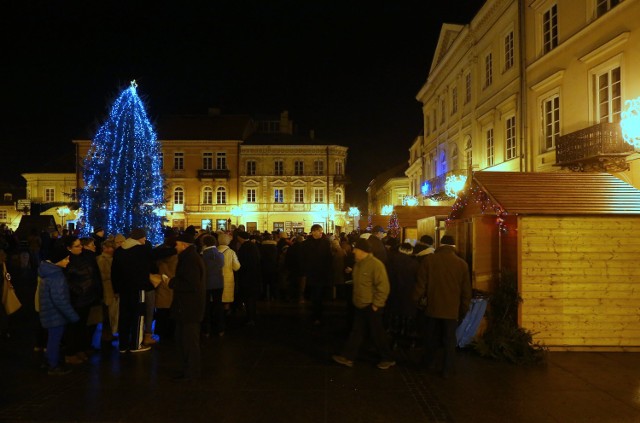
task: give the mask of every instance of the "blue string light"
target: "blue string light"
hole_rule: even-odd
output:
[[[107,121],[98,129],[83,163],[83,175],[85,186],[81,191],[80,204],[83,212],[81,220],[81,232],[86,236],[97,226],[103,226],[107,234],[120,234],[128,235],[132,229],[140,227],[146,229],[148,238],[154,245],[162,242],[162,218],[156,213],[164,207],[164,179],[161,171],[159,158],[160,148],[155,131],[149,120],[143,103],[137,93],[137,84],[133,80],[131,86],[124,90],[113,104]]]

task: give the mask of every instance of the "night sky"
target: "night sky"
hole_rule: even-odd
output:
[[[364,205],[366,184],[378,173],[409,158],[407,150],[422,128],[421,106],[414,98],[426,79],[442,22],[468,23],[484,2],[480,0],[452,0],[435,7],[433,1],[389,1],[382,5],[356,1],[224,1],[192,2],[162,1],[151,2],[117,1],[60,2],[48,1],[12,1],[2,7],[2,100],[4,104],[0,130],[2,158],[0,177],[6,181],[21,181],[20,172],[36,171],[40,163],[72,150],[72,138],[89,138],[104,119],[112,100],[132,79],[136,79],[152,120],[166,114],[185,113],[205,114],[209,107],[220,107],[224,113],[276,114],[286,109],[302,133],[312,128],[319,140],[350,147],[347,171],[354,183],[347,188],[347,200]]]

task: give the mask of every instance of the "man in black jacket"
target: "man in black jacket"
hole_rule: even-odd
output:
[[[142,345],[140,325],[144,322],[139,318],[142,314],[142,305],[144,292],[154,288],[150,281],[151,267],[151,250],[146,244],[146,233],[144,229],[138,228],[132,230],[128,239],[124,241],[121,247],[115,250],[112,265],[111,277],[114,293],[119,296],[119,349],[121,353],[149,351],[150,347]]]
[[[189,381],[199,377],[201,368],[200,343],[200,325],[204,316],[206,296],[205,269],[203,261],[194,244],[194,236],[190,233],[186,232],[178,236],[176,244],[176,249],[178,253],[178,260],[175,277],[169,281],[169,286],[174,292],[173,300],[171,308],[171,316],[176,322],[176,339],[181,367],[181,373],[173,380],[178,381]]]
[[[312,321],[314,325],[320,325],[323,312],[323,302],[325,291],[329,285],[332,266],[332,258],[330,242],[324,235],[322,226],[318,224],[314,224],[311,228],[311,236],[303,243],[304,259],[304,274],[306,278],[306,284],[312,304]]]

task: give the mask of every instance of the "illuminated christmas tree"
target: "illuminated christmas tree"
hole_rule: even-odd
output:
[[[391,214],[388,227],[388,234],[390,237],[397,238],[400,233],[400,227],[397,215],[395,211]]]
[[[131,86],[124,90],[113,104],[108,118],[97,131],[83,164],[83,177],[85,185],[80,194],[80,203],[82,211],[81,230],[87,236],[96,226],[103,226],[106,234],[113,235],[119,233],[127,235],[134,228],[146,228],[147,238],[154,244],[162,243],[162,219],[158,212],[164,206],[163,178],[159,156],[160,148],[154,129],[147,116],[144,105],[136,91],[137,85],[133,80]]]

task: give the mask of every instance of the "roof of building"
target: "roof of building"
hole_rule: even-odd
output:
[[[238,140],[243,141],[250,135],[253,130],[253,126],[251,118],[247,115],[223,115],[172,115],[159,118],[156,127],[157,136],[159,140]]]
[[[404,162],[391,166],[391,167],[376,175],[374,179],[370,181],[369,186],[375,184],[381,187],[384,183],[393,178],[397,178],[406,177],[405,172],[408,168],[408,164],[405,160]]]
[[[558,173],[484,172],[480,171],[473,174],[473,185],[467,188],[466,193],[474,189],[483,191],[492,202],[508,214],[562,215],[571,214],[640,214],[640,191],[631,185],[609,174],[599,173]],[[464,207],[464,202],[469,200],[464,195],[456,201],[453,211]]]
[[[311,145],[315,146],[320,145],[333,145],[336,143],[323,142],[323,140],[313,137],[305,135],[278,133],[254,133],[246,139],[245,145]]]

